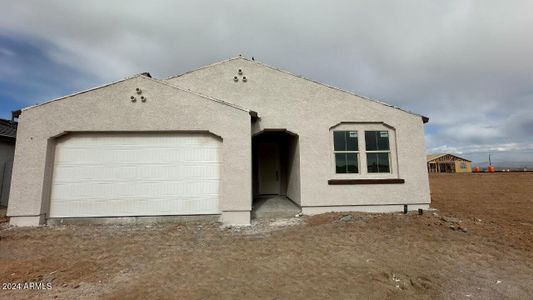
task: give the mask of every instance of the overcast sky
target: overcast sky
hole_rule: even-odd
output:
[[[476,161],[486,161],[488,152],[496,160],[533,162],[533,1],[470,1],[464,0],[370,1],[192,1],[188,2],[168,1],[0,1],[0,117],[9,118],[11,110],[126,77],[147,70],[156,78],[164,78],[240,54],[292,72],[398,106],[428,116],[431,122],[426,125],[426,140],[428,152],[447,152],[459,154]]]

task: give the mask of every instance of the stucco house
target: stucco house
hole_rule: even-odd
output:
[[[284,195],[299,206],[304,214],[315,214],[333,211],[391,212],[429,207],[430,197],[425,155],[424,128],[427,118],[398,108],[292,74],[250,59],[237,57],[163,80],[154,79],[146,73],[23,109],[20,115],[10,203],[7,211],[13,225],[30,226],[67,218],[92,218],[162,216],[218,216],[225,224],[249,224],[253,200],[260,195]]]
[[[8,205],[11,177],[12,170],[14,157],[15,147],[16,133],[17,123],[9,120],[0,119],[0,206],[5,207]]]

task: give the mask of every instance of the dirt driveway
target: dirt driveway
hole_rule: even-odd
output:
[[[201,223],[142,226],[61,226],[30,229],[4,229],[0,231],[0,281],[17,283],[30,281],[51,283],[51,290],[0,290],[0,298],[91,298],[100,297],[112,299],[137,298],[222,299],[333,299],[385,298],[424,299],[530,299],[533,292],[533,174],[440,175],[431,177],[433,205],[439,211],[422,214],[371,214],[329,214],[306,218],[272,221],[265,220],[249,228],[220,228],[218,224]]]

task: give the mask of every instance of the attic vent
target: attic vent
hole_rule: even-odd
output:
[[[238,69],[238,73],[239,75],[243,75],[243,73],[242,69]]]
[[[233,82],[238,82],[238,77],[236,76],[234,76],[233,80],[235,81]]]

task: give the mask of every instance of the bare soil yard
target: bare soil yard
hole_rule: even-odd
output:
[[[4,227],[0,232],[0,283],[36,281],[52,283],[52,290],[0,290],[0,298],[94,298],[123,299],[127,298],[232,299],[352,299],[364,298],[471,299],[532,299],[533,289],[533,173],[436,175],[430,177],[434,211],[422,215],[412,214],[331,214],[277,221],[263,220],[249,228],[222,228],[216,223],[110,226],[59,226],[28,229]]]

